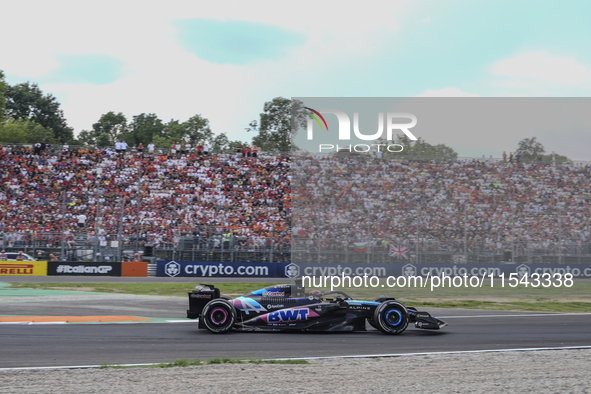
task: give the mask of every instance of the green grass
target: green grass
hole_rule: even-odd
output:
[[[573,312],[586,313],[591,312],[591,281],[575,281],[572,287],[536,287],[521,285],[512,288],[506,283],[503,288],[500,282],[495,282],[493,286],[485,284],[481,287],[439,287],[432,290],[429,286],[424,288],[418,287],[390,288],[386,285],[381,287],[386,282],[380,282],[379,287],[340,288],[354,298],[363,299],[374,299],[381,294],[395,297],[407,305],[418,307],[456,308],[469,309],[502,310],[511,310],[549,312]],[[325,287],[320,290],[329,290]]]
[[[419,308],[427,307],[448,308],[474,309],[493,310],[528,311],[537,312],[553,312],[576,313],[591,313],[591,302],[523,302],[519,301],[511,302],[493,302],[469,300],[463,301],[431,302],[405,302],[405,304]]]
[[[487,298],[511,298],[537,300],[564,299],[588,299],[591,303],[591,282],[587,281],[575,282],[572,287],[550,287],[546,288],[521,285],[513,288],[509,286],[506,281],[504,288],[500,283],[495,283],[491,288],[490,284],[485,284],[481,287],[441,287],[432,289],[429,287],[388,287],[385,282],[380,282],[379,287],[338,288],[352,296],[363,299],[372,299],[381,294],[391,295],[398,298],[411,299],[423,299],[427,298],[448,299],[475,299],[482,298],[484,301]],[[323,291],[331,288],[318,288]]]
[[[129,366],[105,364],[101,364],[100,369],[112,368],[115,369],[142,368],[160,368],[183,367],[208,365],[219,364],[296,364],[298,365],[309,364],[309,362],[305,360],[272,360],[252,359],[248,360],[242,359],[220,358],[215,358],[202,362],[198,359],[191,361],[184,359],[176,360],[172,362],[141,366]]]
[[[145,295],[172,296],[186,297],[188,292],[194,290],[195,284],[187,283],[61,283],[57,282],[41,283],[17,283],[13,282],[11,288],[18,288],[36,289],[47,290],[73,290],[94,292]],[[277,282],[272,282],[268,283],[220,283],[214,284],[221,290],[222,294],[229,295],[241,295],[257,289],[277,284]]]
[[[309,364],[309,362],[305,360],[299,360],[301,359],[295,360],[290,359],[282,360],[277,360],[269,359],[265,360],[261,359],[255,359],[245,360],[241,359],[219,358],[211,359],[205,362],[205,364],[228,364],[226,363],[235,364],[241,363],[258,364]]]
[[[576,281],[572,287],[536,287],[520,285],[514,288],[505,283],[503,288],[498,281],[491,287],[489,283],[477,288],[467,287],[439,287],[432,290],[428,287],[422,288],[418,287],[390,288],[382,281],[378,287],[338,288],[354,298],[359,299],[372,300],[382,294],[395,297],[408,305],[419,307],[459,308],[474,309],[538,311],[543,312],[591,312],[591,281]],[[12,283],[13,288],[90,291],[94,292],[187,297],[186,293],[194,289],[194,284],[184,283]],[[222,294],[232,296],[242,295],[253,290],[273,285],[278,282],[266,283],[216,283]]]

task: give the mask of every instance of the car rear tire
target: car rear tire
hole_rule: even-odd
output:
[[[376,328],[385,334],[394,335],[399,334],[406,330],[409,322],[409,315],[405,306],[400,302],[392,300],[388,300],[379,305],[375,310],[373,319]]]
[[[236,311],[233,305],[228,301],[224,299],[215,299],[206,304],[203,310],[200,318],[203,319],[203,324],[211,333],[225,333],[232,329],[236,320]]]

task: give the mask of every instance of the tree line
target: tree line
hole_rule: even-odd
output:
[[[159,148],[170,148],[172,143],[190,143],[194,146],[201,144],[209,144],[214,151],[231,150],[250,144],[239,140],[230,140],[225,133],[216,134],[212,131],[209,120],[199,113],[184,121],[172,119],[166,123],[154,113],[142,113],[129,120],[123,113],[112,111],[102,115],[90,130],[83,130],[76,136],[73,129],[68,126],[59,102],[53,95],[44,93],[37,84],[28,82],[12,85],[6,83],[4,73],[0,69],[0,143],[35,143],[43,141],[52,144],[82,145],[97,147],[113,147],[116,141],[125,141],[131,146],[146,145],[152,142]],[[265,104],[265,112],[260,115],[261,121],[252,121],[246,131],[257,131],[251,142],[263,151],[290,151],[290,140],[285,138],[281,131],[272,130],[273,125],[285,123],[278,118],[289,114],[284,110],[291,100],[281,98],[277,98]],[[282,107],[280,112],[273,111],[277,106]]]
[[[73,129],[67,125],[64,115],[56,98],[50,94],[44,94],[37,84],[23,83],[12,86],[5,82],[4,73],[0,69],[0,142],[31,143],[45,140],[49,143],[61,143],[74,141]]]
[[[239,140],[230,140],[225,133],[215,134],[211,129],[209,120],[198,113],[185,121],[172,119],[168,122],[163,121],[154,113],[141,113],[128,120],[123,113],[112,111],[102,115],[90,130],[82,130],[76,137],[73,129],[68,126],[59,102],[53,95],[44,93],[36,83],[25,82],[12,86],[5,81],[4,73],[0,69],[0,143],[34,143],[44,141],[51,144],[64,144],[100,147],[113,147],[117,140],[125,141],[131,146],[146,145],[151,142],[160,148],[169,148],[173,142],[182,143],[190,142],[192,146],[209,144],[213,151],[232,150],[249,144]],[[265,103],[258,120],[253,120],[245,130],[253,133],[252,144],[257,146],[261,151],[289,152],[297,147],[293,144],[295,130],[306,127],[307,115],[301,102],[281,97],[277,97]],[[421,139],[412,142],[405,136],[398,136],[395,142],[404,145],[404,152],[395,156],[402,158],[422,157],[454,160],[459,156],[452,148],[443,144],[432,145]],[[560,163],[569,160],[565,155],[547,154],[542,144],[533,137],[520,140],[514,154],[519,156],[521,161],[544,161],[555,160]]]

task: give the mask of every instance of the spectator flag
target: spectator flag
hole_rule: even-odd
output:
[[[367,252],[368,250],[368,242],[366,241],[362,242],[356,242],[353,244],[355,253],[356,252]]]
[[[389,255],[397,259],[408,259],[408,254],[409,250],[407,246],[401,245],[393,245],[390,250]]]

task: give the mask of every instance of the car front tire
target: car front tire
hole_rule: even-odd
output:
[[[402,303],[392,300],[383,302],[375,309],[373,321],[376,328],[385,334],[394,335],[399,334],[405,331],[409,323],[409,315],[407,309]]]

